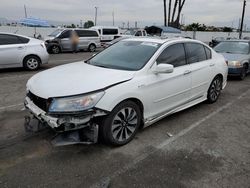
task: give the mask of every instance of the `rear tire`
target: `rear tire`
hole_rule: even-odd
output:
[[[100,131],[100,135],[102,139],[105,143],[117,146],[121,146],[126,144],[132,140],[137,132],[141,122],[141,113],[140,109],[137,104],[131,101],[126,101],[119,104],[114,108],[110,114],[101,120]]]
[[[207,102],[211,104],[212,103],[216,102],[218,99],[221,93],[222,87],[222,78],[220,76],[216,76],[213,80],[208,90],[207,97]]]
[[[91,52],[95,52],[96,48],[96,46],[94,44],[90,44],[88,48],[88,51]]]
[[[25,57],[24,61],[23,62],[24,68],[28,69],[29,70],[37,70],[40,66],[41,62],[40,58],[39,58],[36,56],[33,55]]]

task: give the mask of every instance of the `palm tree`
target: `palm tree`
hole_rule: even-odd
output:
[[[166,6],[166,0],[163,0],[164,6],[164,26],[167,26],[167,19]]]
[[[171,12],[172,0],[169,0],[169,5],[168,9],[169,7],[168,14],[168,26],[170,26],[170,22]]]

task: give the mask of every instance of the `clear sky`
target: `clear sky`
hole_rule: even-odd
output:
[[[74,23],[79,24],[80,20],[86,21],[87,20],[94,20],[95,10],[94,6],[98,6],[98,25],[111,24],[112,22],[112,13],[114,10],[115,20],[115,24],[120,26],[123,22],[127,23],[129,21],[132,26],[136,20],[138,21],[138,25],[141,26],[156,24],[163,25],[163,0],[1,0],[0,13],[0,17],[10,19],[17,20],[24,17],[24,4],[26,5],[28,14],[30,16],[44,19],[58,21],[66,23]],[[183,12],[183,20],[186,24],[194,22],[203,23],[207,25],[225,25],[237,27],[241,13],[243,4],[243,0],[187,0]],[[246,23],[250,25],[250,0],[246,0],[248,1],[246,12]]]

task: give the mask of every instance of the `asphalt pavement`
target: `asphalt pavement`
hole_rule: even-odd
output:
[[[250,76],[243,81],[236,79],[229,79],[227,86],[216,103],[212,104],[203,103],[168,117],[153,125],[140,131],[132,142],[122,147],[111,147],[100,143],[93,145],[77,145],[58,147],[54,147],[49,143],[54,134],[49,130],[31,134],[25,133],[23,126],[24,118],[27,113],[23,108],[23,102],[25,95],[25,85],[28,79],[36,73],[59,65],[87,59],[93,54],[86,52],[74,54],[68,53],[51,55],[49,64],[44,66],[38,71],[26,71],[20,68],[0,70],[0,187],[61,187],[77,187],[81,188],[90,187],[155,187],[225,187],[250,188]]]

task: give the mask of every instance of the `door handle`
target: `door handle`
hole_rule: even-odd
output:
[[[25,48],[21,46],[17,48],[19,49],[17,50],[21,50]]]
[[[187,75],[191,73],[191,71],[190,70],[186,70],[184,73],[184,75]]]
[[[215,66],[215,64],[210,64],[210,68],[211,67]]]

